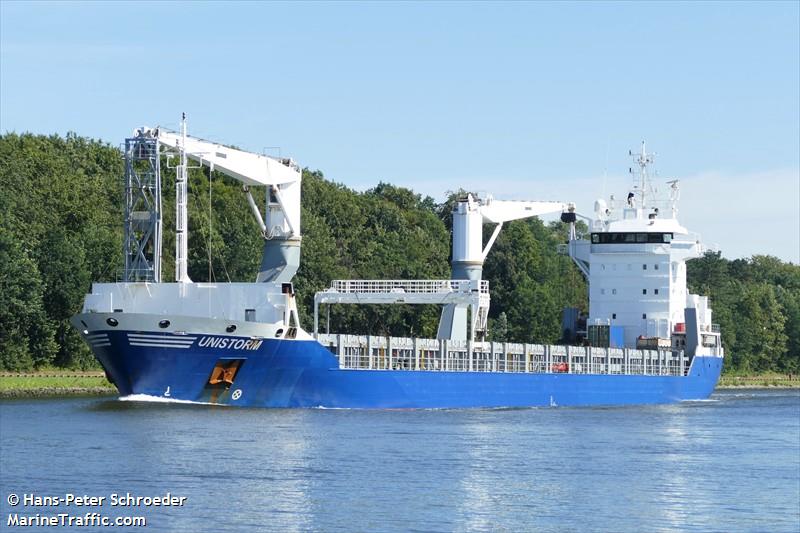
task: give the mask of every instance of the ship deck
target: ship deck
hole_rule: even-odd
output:
[[[640,350],[636,349],[514,343],[510,342],[478,342],[399,337],[367,336],[339,334],[317,334],[317,340],[337,357],[340,369],[361,370],[405,370],[479,372],[598,374],[684,376],[688,374],[693,359],[683,351],[671,350]]]

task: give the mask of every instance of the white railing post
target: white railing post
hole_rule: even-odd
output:
[[[524,345],[523,343],[524,349],[525,368],[524,372],[530,372],[531,370],[530,345],[526,343]]]
[[[319,326],[318,321],[319,304],[315,296],[314,307],[314,338],[317,339],[318,337]]]
[[[573,356],[571,348],[571,346],[567,345],[565,346],[567,357],[568,373],[573,373]]]
[[[591,374],[594,373],[593,362],[594,364],[593,351],[592,353],[593,346],[586,346],[585,348],[586,358],[586,362],[587,374]]]
[[[368,357],[368,369],[374,369],[374,359],[372,347],[372,336],[367,334],[367,344],[366,342]]]
[[[394,368],[393,361],[392,345],[391,336],[387,336],[387,343],[388,365],[388,369],[391,370]]]
[[[418,340],[420,340],[415,337],[413,340],[413,345],[415,364],[415,370],[420,370],[420,355],[418,341]]]
[[[468,362],[468,371],[471,372],[473,371],[473,342],[470,338],[467,342]]]
[[[346,368],[346,365],[344,359],[342,348],[342,334],[337,334],[337,354],[339,361],[340,368]]]

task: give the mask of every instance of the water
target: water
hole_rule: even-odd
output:
[[[105,399],[67,399],[0,402],[1,530],[12,510],[21,514],[100,511],[103,515],[145,515],[149,531],[581,531],[800,531],[800,390],[741,390],[717,392],[710,401],[646,407],[404,411],[270,410],[128,402]],[[6,501],[9,493],[110,495],[116,493],[152,496],[168,492],[188,498],[184,507],[118,508],[11,508]]]

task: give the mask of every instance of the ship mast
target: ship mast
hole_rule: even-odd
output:
[[[654,161],[655,153],[647,153],[645,140],[641,142],[641,150],[638,154],[634,154],[632,150],[629,151],[629,155],[635,158],[634,161],[639,167],[638,176],[639,180],[639,184],[634,185],[634,189],[638,188],[641,198],[641,207],[646,209],[647,205],[648,192],[655,192],[647,189],[651,189],[647,166],[655,162]],[[633,173],[632,167],[629,172]]]

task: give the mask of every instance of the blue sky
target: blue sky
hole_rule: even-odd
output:
[[[189,115],[190,133],[257,151],[273,146],[331,179],[362,191],[383,180],[441,199],[447,190],[462,187],[490,192],[499,198],[573,200],[584,213],[603,192],[627,193],[628,150],[644,139],[657,153],[657,168],[663,177],[682,179],[682,222],[731,258],[767,253],[800,263],[800,6],[799,2],[753,3],[254,3],[29,3],[0,1],[0,132],[77,133],[118,144],[139,124],[176,126],[182,110]]]

